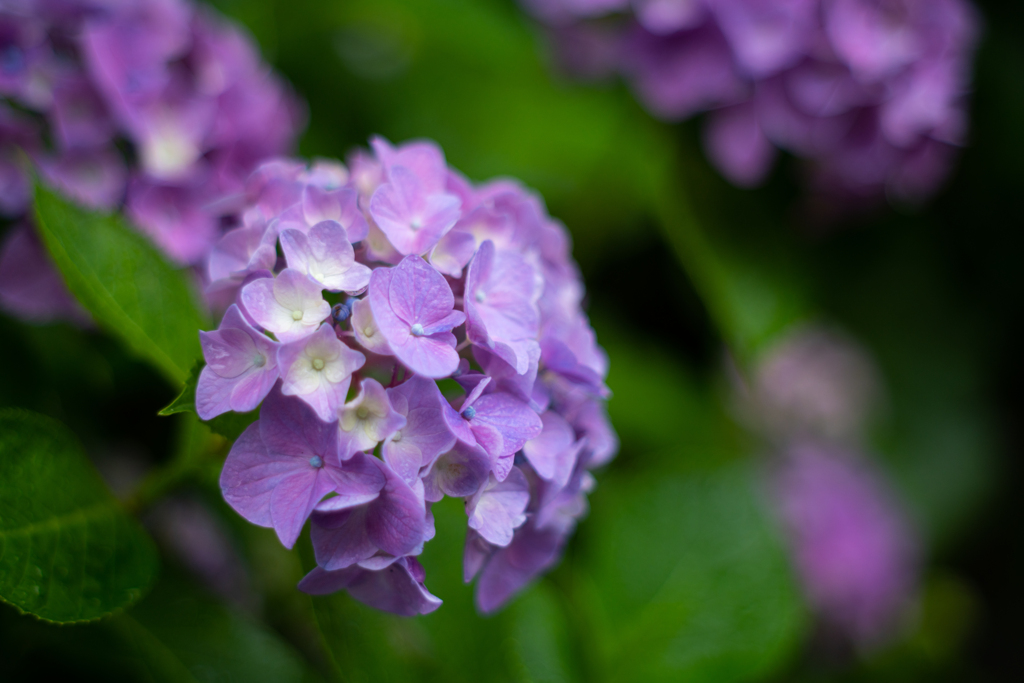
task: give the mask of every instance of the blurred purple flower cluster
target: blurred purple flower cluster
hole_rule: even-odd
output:
[[[86,205],[104,210],[123,206],[129,216],[170,258],[185,265],[201,262],[222,233],[222,220],[238,210],[245,179],[263,159],[289,152],[304,119],[303,109],[286,86],[261,60],[253,41],[238,27],[186,0],[24,0],[3,3],[0,14],[0,215],[21,222],[11,232],[0,255],[0,303],[16,315],[42,321],[74,314],[75,306],[48,260],[26,216],[31,200],[30,180],[19,158],[19,149],[30,157],[45,178]]]
[[[899,634],[914,600],[918,582],[917,541],[899,501],[879,471],[872,467],[870,461],[856,453],[821,444],[796,443],[785,454],[785,460],[777,469],[773,483],[778,512],[792,542],[792,558],[809,603],[819,617],[827,635],[838,635],[865,651],[881,645]]]
[[[919,199],[934,191],[947,174],[953,154],[965,141],[967,127],[966,98],[980,19],[967,0],[583,0],[523,0],[536,14],[551,25],[557,55],[570,72],[591,78],[618,71],[630,81],[643,103],[658,117],[676,121],[707,110],[704,141],[709,158],[728,179],[740,186],[757,186],[769,173],[778,147],[811,162],[815,187],[842,196],[869,197],[884,191],[906,199]]]
[[[771,493],[778,515],[789,537],[793,562],[807,597],[827,635],[836,636],[862,650],[879,646],[900,632],[917,589],[919,541],[898,498],[879,469],[873,465],[862,444],[871,415],[881,402],[881,383],[871,359],[857,344],[835,333],[814,327],[796,331],[767,353],[758,366],[740,404],[744,419],[772,443],[776,458],[771,473]]]
[[[423,569],[416,558],[434,534],[431,505],[446,496],[464,498],[468,524],[464,561],[466,582],[477,576],[476,603],[484,613],[497,609],[528,582],[554,564],[586,505],[586,494],[595,483],[589,471],[611,460],[618,443],[605,415],[607,361],[582,310],[583,288],[564,227],[550,218],[540,198],[514,182],[502,179],[475,186],[448,167],[440,148],[427,141],[397,146],[375,137],[372,154],[356,152],[347,167],[323,160],[310,167],[287,161],[268,162],[250,177],[242,226],[223,235],[209,262],[210,287],[233,299],[217,331],[200,334],[207,364],[197,381],[196,406],[201,418],[261,407],[259,417],[233,445],[220,480],[225,499],[250,522],[274,528],[285,547],[293,546],[308,518],[318,566],[299,585],[313,595],[342,590],[373,607],[405,615],[431,612],[441,603],[425,589]]]

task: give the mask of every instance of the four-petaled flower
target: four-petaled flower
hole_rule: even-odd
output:
[[[271,390],[279,375],[277,352],[278,344],[257,331],[246,321],[237,306],[230,305],[216,332],[199,332],[206,364],[201,372],[196,389],[196,411],[202,419],[207,420],[228,411],[247,412],[255,409]]]
[[[393,269],[375,269],[371,278],[369,296],[373,317],[393,353],[414,372],[429,378],[442,378],[451,375],[457,369],[459,357],[455,349],[455,336],[450,331],[465,321],[464,313],[454,310],[454,296],[443,276],[418,257],[408,256]]]
[[[357,504],[377,498],[380,488],[377,472],[339,466],[337,459],[337,433],[333,425],[323,423],[304,402],[274,393],[265,401],[259,420],[248,427],[234,444],[226,460],[220,483],[226,501],[245,518],[258,525],[274,528],[282,543],[288,548],[292,547],[309,515],[320,500],[330,493],[337,494],[330,500]]]
[[[413,488],[381,460],[365,454],[357,454],[346,465],[375,478],[379,485],[377,495],[368,501],[336,496],[322,502],[313,514],[311,536],[318,565],[329,571],[357,565],[367,569],[380,569],[409,554],[418,554],[428,537],[433,535],[432,519],[428,518],[420,487]]]
[[[465,299],[465,310],[467,318],[467,338],[474,343],[485,346],[511,365],[522,375],[529,369],[531,355],[536,354],[539,319],[539,313],[536,304],[543,287],[543,281],[530,264],[521,256],[512,252],[496,253],[492,240],[486,240],[481,244],[468,268]]]
[[[272,333],[282,342],[296,341],[312,334],[330,314],[331,306],[323,299],[321,288],[305,274],[297,270],[286,268],[275,278],[263,278],[252,281],[242,289],[241,298],[247,312],[260,325]]]
[[[338,419],[339,439],[339,455],[344,461],[357,452],[373,450],[380,442],[394,434],[406,424],[406,418],[392,408],[387,392],[380,383],[372,379],[364,379],[361,385],[359,394],[339,411]]]
[[[353,249],[341,224],[333,220],[325,220],[315,225],[306,233],[291,228],[281,232],[280,241],[289,267],[304,273],[328,291],[356,293],[366,288],[369,282],[371,272],[368,266],[355,262]]]
[[[281,390],[284,395],[299,397],[314,409],[320,419],[328,422],[335,419],[337,411],[344,403],[351,381],[352,374],[366,363],[363,354],[348,347],[338,339],[333,328],[324,323],[313,335],[288,344],[280,345],[277,355],[282,381]]]
[[[504,479],[512,465],[512,456],[523,447],[528,440],[539,435],[543,427],[540,417],[523,401],[511,394],[504,392],[484,393],[491,383],[491,377],[477,376],[477,382],[460,407],[458,412],[448,406],[444,412],[444,417],[450,429],[463,444],[482,448],[493,460],[493,470],[500,481]]]

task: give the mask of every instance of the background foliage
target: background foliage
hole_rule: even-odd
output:
[[[142,306],[123,297],[132,289],[60,262],[66,277],[107,334],[59,324],[36,328],[0,317],[0,347],[13,362],[0,380],[0,403],[58,419],[160,540],[160,495],[174,490],[172,501],[210,509],[243,573],[216,596],[198,582],[174,544],[162,543],[158,573],[148,539],[118,507],[103,521],[119,531],[96,530],[118,560],[89,564],[98,604],[61,594],[34,613],[61,622],[118,613],[96,624],[56,627],[17,613],[31,603],[32,576],[10,567],[10,496],[46,489],[35,524],[112,501],[66,429],[25,413],[3,412],[0,453],[19,437],[69,462],[56,475],[5,459],[0,470],[0,596],[0,658],[10,680],[39,680],[47,674],[111,680],[398,680],[495,681],[1001,680],[1019,669],[1022,545],[1013,521],[1019,516],[1022,360],[1017,349],[1024,299],[1019,200],[1024,194],[1024,46],[1024,10],[1011,3],[981,2],[988,26],[977,64],[972,140],[949,187],[927,207],[882,206],[825,229],[802,197],[797,164],[784,162],[763,190],[738,191],[712,172],[699,151],[697,124],[669,126],[651,120],[620,84],[577,85],[553,75],[539,34],[513,2],[504,0],[221,0],[214,4],[249,27],[267,55],[308,101],[311,115],[302,155],[340,157],[376,132],[392,140],[429,136],[441,144],[451,164],[476,180],[509,174],[538,189],[571,232],[589,290],[589,312],[611,359],[611,417],[623,441],[619,458],[600,475],[591,510],[558,569],[494,618],[478,618],[461,575],[462,509],[449,499],[437,509],[438,534],[423,556],[431,590],[446,602],[435,614],[411,620],[376,613],[341,594],[312,600],[293,588],[313,558],[280,549],[271,531],[247,525],[220,502],[215,480],[227,443],[186,415],[156,416],[177,395],[198,351],[184,331],[200,325],[186,285],[115,219],[87,217],[51,222],[46,211],[73,210],[39,203],[48,242],[131,264],[158,286]],[[867,344],[880,362],[891,400],[873,443],[930,543],[925,591],[913,630],[902,642],[864,661],[839,663],[804,647],[813,633],[758,481],[756,446],[729,415],[724,351],[743,364],[791,324],[812,317],[837,324]],[[127,494],[116,484],[155,471]],[[39,540],[58,568],[59,545]],[[125,311],[142,333],[117,319]]]

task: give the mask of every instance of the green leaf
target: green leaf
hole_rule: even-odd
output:
[[[337,669],[345,674],[346,680],[373,681],[414,681],[427,679],[422,673],[437,670],[438,664],[433,655],[421,618],[404,618],[384,613],[359,603],[343,591],[331,595],[312,598],[318,626],[330,651]]]
[[[625,486],[605,482],[601,495],[593,497],[595,510],[587,525],[595,529],[593,577],[609,623],[615,625],[607,678],[616,681],[713,681],[717,683],[750,680],[773,671],[792,652],[803,630],[803,611],[782,545],[759,498],[751,469],[734,465],[709,472],[665,477],[662,473],[650,473]]]
[[[521,680],[533,683],[568,683],[579,679],[574,675],[572,663],[567,654],[570,650],[567,623],[560,604],[547,583],[542,582],[529,590],[509,607],[514,621],[511,643],[513,660],[519,665]]]
[[[182,578],[172,574],[162,579],[148,596],[134,608],[111,621],[109,626],[124,639],[123,647],[136,656],[150,677],[158,681],[190,683],[233,681],[280,683],[296,683],[313,678],[297,653],[268,630],[216,602]]]
[[[195,413],[195,397],[198,380],[199,375],[204,364],[202,361],[197,361],[193,366],[182,390],[174,400],[168,405],[159,411],[157,415],[168,416],[179,413]]]
[[[102,327],[125,342],[135,353],[152,363],[174,382],[183,382],[200,352],[198,331],[207,326],[207,320],[187,273],[174,267],[141,233],[116,214],[101,214],[78,206],[37,182],[35,189],[35,209],[38,228],[48,249],[71,291]]]
[[[712,387],[701,381],[667,348],[638,335],[627,333],[612,320],[599,313],[591,318],[599,340],[611,360],[607,382],[614,396],[607,404],[609,416],[622,441],[622,459],[640,456],[645,467],[691,467],[697,462],[733,460],[742,453],[742,434],[721,404]],[[664,452],[669,458],[669,462],[653,464]]]
[[[246,413],[227,412],[204,423],[210,430],[232,441],[236,440],[246,428],[258,418],[259,412],[254,410]],[[195,394],[199,376],[204,364],[198,360],[193,367],[182,391],[169,405],[159,411],[159,415],[166,416],[185,412],[195,414]]]
[[[0,410],[0,597],[22,611],[52,622],[78,622],[100,618],[134,603],[146,591],[156,574],[158,562],[153,543],[135,519],[128,515],[106,487],[72,435],[63,425],[49,418],[19,410]]]
[[[4,642],[4,681],[78,680],[85,681],[146,681],[152,683],[205,683],[242,682],[295,683],[317,679],[295,650],[265,626],[221,604],[169,567],[148,595],[134,607],[105,621],[82,628],[55,625],[20,616],[0,604],[0,642]]]

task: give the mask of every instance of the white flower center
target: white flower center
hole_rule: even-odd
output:
[[[314,358],[312,361],[312,366],[315,370],[319,371],[324,368],[324,361],[320,358]]]
[[[356,411],[357,417],[361,420],[366,420],[369,415],[369,410],[364,406],[360,406]]]
[[[303,312],[300,310],[293,310],[292,312],[292,316],[293,320],[298,321],[302,319],[303,317]]]
[[[400,442],[402,439],[402,433],[401,431],[397,431],[393,436],[392,438],[392,442],[395,443]]]
[[[262,355],[257,355],[253,360],[253,366],[257,368],[261,368],[265,366],[267,361],[266,357]]]
[[[477,290],[474,297],[477,302],[480,303],[484,302],[485,298],[485,293],[481,290]]]
[[[176,121],[165,119],[153,136],[142,141],[141,154],[143,165],[151,174],[161,179],[177,178],[199,158],[201,151]]]
[[[365,337],[369,338],[373,337],[374,333],[374,329],[369,326],[367,326],[363,328],[363,333]]]

